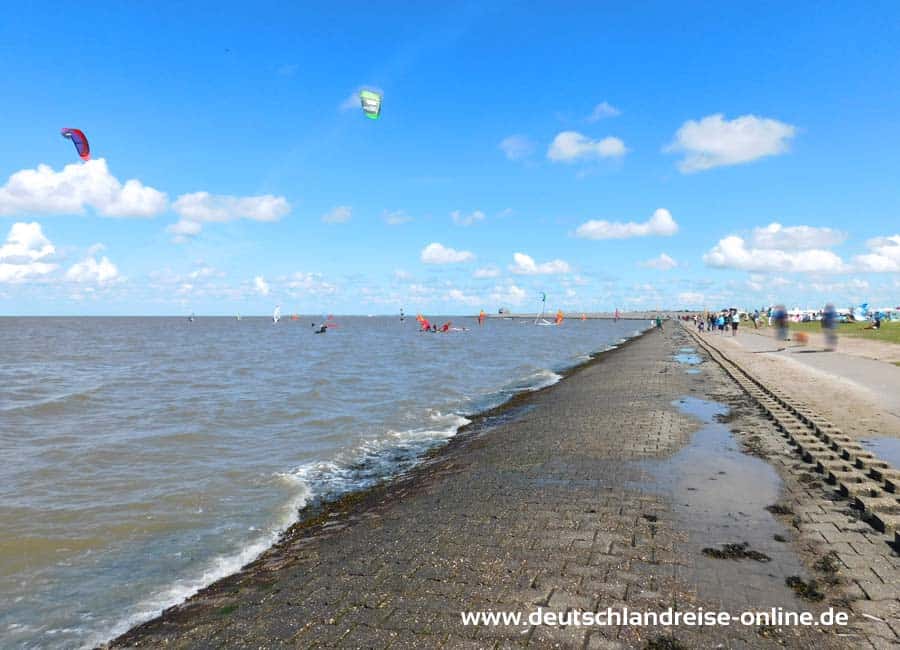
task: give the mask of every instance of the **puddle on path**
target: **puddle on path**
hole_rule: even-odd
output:
[[[900,438],[894,438],[887,437],[883,438],[878,438],[861,440],[860,442],[865,448],[873,453],[878,457],[891,465],[895,468],[900,468]]]
[[[682,347],[673,357],[676,362],[682,365],[691,366],[696,366],[702,363],[703,359],[696,353],[696,349],[691,347]],[[699,374],[700,370],[698,368],[690,367],[684,370],[688,374]]]
[[[691,442],[670,458],[640,462],[641,469],[649,476],[649,489],[670,495],[678,525],[689,533],[693,567],[687,570],[699,588],[699,596],[719,602],[726,608],[773,606],[802,608],[804,604],[785,586],[786,577],[794,575],[808,576],[798,556],[787,544],[775,540],[775,535],[788,539],[791,533],[764,508],[779,501],[781,481],[774,469],[765,461],[741,452],[728,427],[716,419],[729,411],[723,404],[685,396],[673,403],[680,410],[701,420],[704,424],[693,436]],[[747,548],[771,558],[767,563],[749,559],[718,559],[702,553],[703,548],[721,549],[725,544],[748,544]]]

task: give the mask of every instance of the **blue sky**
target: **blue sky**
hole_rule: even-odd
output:
[[[606,3],[537,3],[452,4],[414,8],[405,3],[354,3],[337,8],[306,8],[293,3],[162,3],[76,3],[23,7],[0,23],[0,74],[4,80],[4,137],[0,146],[0,314],[268,314],[277,302],[285,312],[395,313],[399,310],[452,313],[536,308],[538,292],[547,291],[549,305],[569,311],[771,304],[815,307],[826,301],[900,305],[900,6],[890,3],[838,7],[813,4]],[[367,120],[351,96],[364,86],[385,92],[381,120]],[[93,160],[82,164],[59,128],[80,127],[91,141]]]

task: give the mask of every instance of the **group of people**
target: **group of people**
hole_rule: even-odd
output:
[[[732,308],[718,312],[707,312],[703,314],[695,314],[692,318],[699,332],[717,332],[723,335],[730,329],[732,336],[736,336],[740,320],[740,315],[736,309]],[[820,320],[825,340],[825,350],[834,351],[837,346],[837,327],[840,319],[837,311],[833,304],[829,303],[824,308],[820,314]],[[790,317],[789,313],[785,306],[780,304],[764,310],[770,324],[773,328],[776,341],[790,341],[789,325]],[[755,329],[759,328],[762,314],[760,310],[756,309],[748,316]],[[804,333],[799,333],[797,337],[807,337]],[[880,323],[876,320],[875,328]]]
[[[740,320],[737,309],[732,308],[718,312],[708,312],[704,315],[695,315],[694,319],[699,332],[717,332],[722,335],[726,334],[730,329],[732,336],[736,336]]]

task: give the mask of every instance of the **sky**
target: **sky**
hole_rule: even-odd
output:
[[[286,314],[476,313],[480,310],[536,311],[543,291],[549,308],[570,312],[741,306],[900,305],[900,6],[896,3],[565,3],[352,3],[307,8],[298,3],[25,3],[0,23],[0,77],[4,78],[0,148],[0,315],[269,314],[277,303]],[[381,117],[368,120],[357,97],[363,87],[384,93]],[[91,142],[91,161],[84,162],[59,130],[81,128]]]

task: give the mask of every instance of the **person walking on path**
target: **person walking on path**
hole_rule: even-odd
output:
[[[826,343],[825,351],[835,351],[837,344],[837,314],[833,304],[828,303],[824,309],[823,316],[821,321]]]

